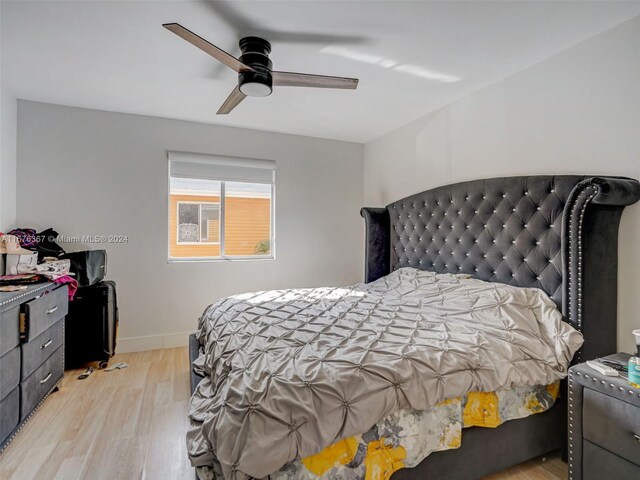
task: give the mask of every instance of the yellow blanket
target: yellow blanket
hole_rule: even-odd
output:
[[[458,448],[462,441],[462,428],[479,427],[494,428],[507,421],[546,411],[553,406],[559,392],[559,382],[546,386],[521,387],[497,392],[472,392],[462,397],[447,400],[430,409],[421,411],[401,410],[387,417],[365,433],[340,440],[317,454],[290,462],[270,477],[274,480],[290,480],[330,478],[338,478],[348,480],[388,480],[396,470],[417,465],[432,452]]]

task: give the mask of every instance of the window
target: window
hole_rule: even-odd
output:
[[[270,161],[169,152],[169,261],[253,259],[274,258],[274,187],[275,163]]]
[[[200,244],[204,243],[215,244],[219,244],[220,236],[220,202],[199,202],[177,201],[177,223],[178,227],[177,242],[179,245],[186,244]]]

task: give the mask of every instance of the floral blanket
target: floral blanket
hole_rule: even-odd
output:
[[[366,432],[337,442],[315,455],[289,462],[281,469],[270,476],[270,480],[307,480],[330,479],[353,480],[388,480],[397,469],[415,467],[432,452],[458,448],[462,440],[462,429],[472,426],[494,428],[507,421],[546,411],[554,405],[559,389],[559,381],[547,386],[520,387],[496,392],[473,392],[458,398],[445,401],[430,409],[420,411],[410,410],[401,410],[390,415]]]

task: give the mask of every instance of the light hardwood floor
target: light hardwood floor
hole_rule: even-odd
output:
[[[5,480],[139,480],[193,480],[193,471],[188,462],[184,437],[187,426],[187,415],[189,395],[189,369],[187,348],[178,348],[117,355],[111,364],[122,361],[129,364],[129,368],[107,372],[97,370],[86,380],[76,380],[81,370],[67,371],[60,391],[52,394],[0,457],[0,479]],[[536,459],[491,476],[486,480],[563,480],[567,478],[567,466],[555,455],[545,459]]]

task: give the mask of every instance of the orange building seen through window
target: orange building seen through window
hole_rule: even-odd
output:
[[[272,184],[221,181],[200,179],[176,178],[172,177],[170,181],[169,216],[169,259],[212,259],[224,257],[272,257]]]

